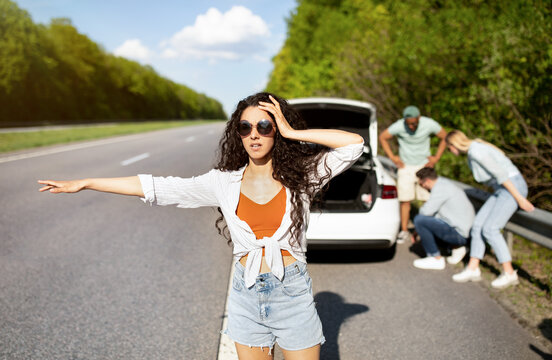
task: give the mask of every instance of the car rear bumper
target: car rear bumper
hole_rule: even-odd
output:
[[[309,246],[317,247],[358,248],[383,248],[390,247],[395,243],[400,224],[399,209],[399,203],[397,199],[377,199],[375,204],[369,212],[344,213],[320,212],[311,212],[308,229],[306,234]]]
[[[351,240],[343,239],[308,239],[308,249],[341,249],[345,250],[352,249],[386,249],[392,247],[395,242],[395,240],[392,241],[383,239],[379,240],[373,239],[366,240],[356,239]]]

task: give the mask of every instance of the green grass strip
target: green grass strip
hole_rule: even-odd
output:
[[[114,124],[71,128],[67,129],[52,129],[29,132],[0,133],[0,153],[64,143],[103,138],[120,135],[124,135],[185,126],[198,125],[214,122],[209,120],[185,120],[183,121],[159,121],[143,122],[121,123]]]

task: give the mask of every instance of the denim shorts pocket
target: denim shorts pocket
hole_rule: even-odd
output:
[[[284,281],[282,284],[282,292],[286,295],[291,297],[295,297],[303,295],[310,291],[310,279],[307,272],[296,276],[292,279],[288,281]]]
[[[232,280],[232,288],[237,292],[241,292],[244,287],[244,280],[236,276],[234,276]]]

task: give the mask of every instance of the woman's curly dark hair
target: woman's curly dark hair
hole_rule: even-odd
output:
[[[310,204],[316,193],[320,190],[323,182],[331,176],[330,169],[326,166],[325,176],[316,176],[318,162],[322,154],[328,151],[328,147],[314,146],[282,137],[280,133],[276,131],[272,153],[273,178],[289,189],[291,193],[291,202],[292,206],[291,217],[292,225],[290,229],[292,235],[290,243],[291,247],[297,245],[305,222],[303,197],[307,199]],[[292,128],[300,130],[308,128],[306,123],[296,111],[283,99],[272,94],[262,92],[250,96],[240,101],[230,119],[227,123],[225,131],[219,143],[216,169],[223,171],[234,171],[240,169],[250,161],[238,131],[238,126],[242,113],[246,108],[259,106],[259,102],[271,102],[269,95],[277,100],[284,116]],[[221,225],[224,219],[219,207],[220,216],[215,223],[219,233],[231,241],[226,231],[226,225]],[[273,114],[269,114],[274,121]]]

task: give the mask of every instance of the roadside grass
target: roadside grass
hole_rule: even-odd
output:
[[[481,264],[482,275],[483,279],[482,284],[489,292],[490,296],[494,299],[504,308],[523,326],[532,332],[535,337],[541,340],[542,344],[548,347],[552,352],[552,250],[546,248],[518,236],[514,236],[513,253],[513,264],[518,273],[520,281],[519,285],[500,290],[492,288],[490,284],[500,273],[502,268],[491,250],[487,252]]]
[[[103,138],[120,135],[132,134],[156,130],[195,125],[199,125],[213,122],[213,120],[184,120],[182,121],[160,121],[138,122],[120,123],[94,126],[78,127],[63,129],[52,129],[28,132],[16,132],[0,133],[0,153],[51,145]]]

